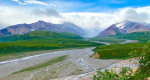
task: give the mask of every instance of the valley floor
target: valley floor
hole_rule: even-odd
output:
[[[111,66],[101,69],[101,71],[104,71],[106,69],[110,69],[115,70],[118,74],[120,72],[123,67],[129,67],[134,70],[132,71],[135,72],[135,71],[138,67],[138,64],[136,62],[138,61],[134,59],[129,59],[127,60],[123,60],[113,64]],[[90,72],[82,74],[76,75],[65,77],[64,77],[53,79],[51,80],[92,80],[93,75],[96,74],[96,71],[92,71],[94,72]]]
[[[64,79],[70,80],[69,78],[80,80],[82,78],[80,77],[85,77],[89,79],[90,79],[89,77],[94,76],[92,75],[96,73],[94,72],[100,68],[102,69],[108,67],[108,68],[112,68],[115,63],[121,67],[128,64],[128,61],[127,62],[127,64],[123,64],[127,61],[124,62],[124,60],[110,60],[112,59],[106,60],[96,59],[89,57],[95,53],[92,50],[96,47],[92,47],[90,48],[76,49],[64,50],[52,52],[49,52],[41,54],[25,57],[18,59],[14,59],[0,62],[0,80],[39,80],[48,80],[57,78],[60,79]],[[37,66],[35,68],[37,68],[36,71],[33,66],[41,64],[42,65],[46,62],[52,60],[56,59],[62,56],[66,56],[65,59],[60,60],[53,64],[41,67]],[[29,69],[27,69],[24,68],[28,68]],[[74,75],[76,76],[71,76]],[[68,76],[70,77],[65,77]],[[121,62],[121,66],[120,64]],[[130,65],[130,62],[129,63]],[[15,73],[16,72],[18,73]],[[78,75],[79,74],[81,75]],[[61,78],[62,77],[64,78]]]
[[[94,48],[85,48],[83,49],[77,49],[67,50],[52,52],[38,55],[32,56],[27,57],[19,59],[7,61],[4,63],[1,62],[0,65],[0,80],[11,80],[12,78],[15,80],[44,80],[59,77],[67,76],[71,75],[84,73],[94,71],[100,68],[104,68],[111,65],[112,64],[117,62],[121,60],[106,60],[94,59],[90,57],[90,56],[95,53],[91,50]],[[37,70],[32,70],[23,72],[19,72],[15,74],[11,74],[17,71],[21,70],[24,68],[25,68],[38,64],[40,64],[48,60],[55,58],[66,55],[67,55],[66,59],[55,64],[40,68]]]

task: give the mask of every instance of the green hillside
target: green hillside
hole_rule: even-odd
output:
[[[76,34],[63,32],[58,33],[49,31],[32,31],[34,32],[30,32],[26,34],[22,35],[15,35],[1,36],[0,39],[1,42],[15,41],[22,40],[44,40],[59,39],[82,39],[84,38]]]
[[[66,33],[62,32],[60,33],[45,31],[33,31],[35,32],[31,32],[23,35],[14,35],[5,37],[1,37],[1,41],[5,41],[0,43],[0,55],[2,54],[6,54],[22,52],[33,51],[39,50],[43,50],[60,49],[70,48],[81,47],[86,47],[102,45],[104,44],[95,43],[95,42],[84,41],[82,37],[72,33]]]
[[[115,36],[116,38],[121,39],[125,39],[138,40],[142,42],[148,42],[146,41],[150,40],[150,31],[145,31],[147,32],[135,32],[122,35]]]

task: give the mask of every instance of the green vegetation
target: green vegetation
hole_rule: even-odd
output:
[[[127,80],[131,79],[133,71],[132,73],[132,69],[131,69],[127,67],[123,67],[121,71],[117,74],[114,70],[111,70],[105,69],[104,72],[102,72],[99,70],[96,72],[98,73],[93,76],[93,80]]]
[[[116,37],[118,39],[125,39],[138,40],[142,42],[148,42],[146,41],[150,40],[150,31],[145,31],[147,32],[135,32],[122,35],[113,36]]]
[[[107,42],[113,44],[117,44],[121,43],[125,41],[124,39],[117,39],[114,37],[93,37],[95,38],[90,38],[90,40],[94,41]]]
[[[139,63],[139,67],[134,74],[133,76],[132,74],[133,72],[131,71],[133,70],[127,67],[123,67],[119,74],[118,75],[115,71],[111,70],[111,71],[107,69],[106,68],[104,72],[102,72],[99,70],[96,72],[98,73],[93,76],[93,80],[149,80],[146,78],[150,77],[150,42],[145,46],[143,46],[145,47],[140,49],[134,50],[132,51],[131,54],[133,57],[136,57]]]
[[[144,44],[145,43],[128,43],[126,44],[121,44],[107,45],[99,46],[94,49],[94,52],[98,52],[99,55],[100,53],[100,59],[126,59],[131,57],[129,54],[131,51],[142,48]]]
[[[117,36],[118,35],[122,35],[123,33],[122,34],[119,30],[115,30]]]
[[[0,37],[0,41],[3,42],[13,41],[26,40],[30,41],[31,40],[48,40],[63,39],[82,39],[84,38],[80,36],[72,33],[61,32],[59,33],[48,31],[32,31],[34,32],[30,32],[23,35],[6,35],[8,36],[5,35]]]
[[[10,54],[14,54],[22,52],[36,51],[45,50],[63,49],[73,48],[82,47],[90,47],[94,46],[103,45],[103,44],[93,42],[85,41],[84,41],[82,37],[72,33],[65,33],[63,32],[59,33],[47,31],[33,31],[35,32],[31,32],[23,35],[18,35],[6,36],[5,39],[3,35],[3,39],[2,37],[1,41],[5,41],[5,40],[8,42],[0,42],[0,56],[4,56]]]
[[[37,70],[37,69],[45,67],[51,65],[55,63],[57,63],[64,60],[66,57],[67,56],[62,56],[57,58],[56,58],[48,61],[41,64],[38,64],[28,68],[25,68],[19,71],[15,72],[14,73],[14,74],[27,71]]]
[[[57,39],[55,40],[38,40],[28,41],[24,41],[8,42],[0,43],[0,55],[10,53],[26,52],[29,51],[41,50],[45,50],[60,49],[72,48],[79,47],[87,47],[94,46],[103,45],[101,44],[100,44],[92,42],[82,40],[66,39]]]
[[[90,39],[90,40],[94,40],[104,42],[108,42],[112,44],[118,44],[125,41],[124,40],[124,39],[137,40],[139,40],[141,42],[148,42],[146,41],[150,40],[150,31],[147,31],[143,32],[136,32],[124,34],[119,34],[114,36],[104,37],[95,37]]]
[[[144,48],[143,49],[139,49],[134,51],[131,53],[133,57],[136,57],[139,61],[139,67],[134,76],[134,80],[144,80],[146,78],[150,77],[150,42],[148,42],[148,44],[144,46]]]

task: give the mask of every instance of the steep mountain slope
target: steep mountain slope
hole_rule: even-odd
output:
[[[9,34],[22,34],[32,31],[31,29],[32,29],[30,25],[28,24],[20,24],[16,25],[10,26],[0,30],[0,35]]]
[[[30,24],[21,24],[10,26],[1,30],[0,31],[0,35],[9,34],[22,34],[30,32],[36,30],[53,31],[54,32],[69,32],[74,33],[80,35],[85,35],[85,34],[84,30],[76,25],[69,22],[66,22],[62,24],[54,24],[42,21],[40,21]]]
[[[121,29],[117,28],[116,25],[112,25],[106,29],[97,36],[107,36],[118,35],[123,33]]]
[[[128,21],[124,21],[124,22],[113,24],[114,27],[112,29],[112,25],[99,34],[98,36],[105,36],[118,35],[117,32],[124,34],[128,33],[137,32],[150,31],[150,28],[149,30],[148,26],[135,22]]]
[[[12,35],[8,36],[10,35],[6,36],[1,36],[0,39],[1,42],[13,41],[24,40],[48,40],[63,39],[82,39],[84,38],[76,34],[63,32],[60,32],[56,33],[58,32],[44,31],[32,31],[34,32],[30,32],[22,35]]]
[[[126,33],[138,32],[149,31],[150,29],[147,27],[141,24],[135,23],[137,24],[132,25],[134,26],[132,27],[128,30],[127,31]]]

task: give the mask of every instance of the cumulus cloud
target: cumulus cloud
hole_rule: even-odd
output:
[[[8,7],[0,7],[0,13],[1,11],[0,16],[0,25],[1,23],[0,28],[8,27],[6,26],[12,25],[24,23],[31,23],[35,22],[39,20],[41,20],[54,23],[58,23],[62,22],[59,17],[60,16],[59,13],[55,12],[57,11],[53,9],[43,9],[42,11],[40,8],[38,12],[37,10],[37,14],[35,9],[30,9],[32,10],[18,8]]]
[[[121,22],[125,20],[133,21],[138,22],[145,22],[150,23],[150,6],[146,6],[148,7],[132,8],[125,8],[119,9],[115,11],[112,13],[60,13],[56,10],[52,8],[42,9],[37,8],[35,9],[30,9],[26,10],[17,8],[9,7],[0,7],[0,28],[2,28],[6,27],[10,25],[13,25],[23,23],[30,23],[35,22],[39,20],[42,20],[56,24],[59,24],[65,22],[71,22],[79,26],[88,31],[90,35],[96,35],[101,31],[105,29],[111,25],[115,23]]]
[[[22,0],[24,1],[20,0],[11,0],[14,1],[22,5],[31,4],[38,4],[42,5],[46,5],[48,4],[40,1],[34,0]]]
[[[126,20],[138,22],[146,22],[149,18],[149,17],[148,13],[144,12],[145,11],[141,12],[138,12],[138,10],[131,8],[127,8],[123,10],[122,10],[120,14],[121,16],[122,14],[123,19]]]

